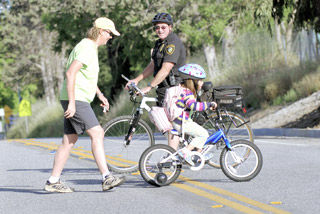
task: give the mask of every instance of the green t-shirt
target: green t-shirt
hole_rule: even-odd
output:
[[[91,40],[86,38],[81,40],[75,47],[70,54],[66,66],[66,72],[74,60],[80,61],[84,66],[78,71],[76,75],[75,86],[75,100],[82,101],[90,103],[92,102],[95,96],[97,87],[98,75],[99,71],[98,54],[98,48],[96,44]],[[65,78],[63,85],[60,95],[60,100],[69,100],[67,90],[66,80]]]

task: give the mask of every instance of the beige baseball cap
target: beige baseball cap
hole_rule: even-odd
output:
[[[116,29],[113,21],[105,17],[101,17],[97,19],[96,19],[94,23],[94,26],[98,28],[100,28],[106,30],[110,30],[114,35],[119,36],[120,36],[120,34]]]

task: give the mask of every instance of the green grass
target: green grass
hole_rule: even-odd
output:
[[[32,116],[27,117],[22,117],[16,120],[13,126],[9,130],[7,134],[7,138],[21,138],[44,137],[58,137],[63,135],[63,111],[61,106],[59,102],[56,102],[48,106],[45,101],[42,100],[32,104]],[[26,125],[28,125],[28,133],[25,131],[27,130]]]

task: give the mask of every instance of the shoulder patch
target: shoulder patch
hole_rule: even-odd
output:
[[[174,53],[175,49],[175,45],[173,44],[171,44],[167,46],[166,49],[166,53],[170,55],[172,55]]]

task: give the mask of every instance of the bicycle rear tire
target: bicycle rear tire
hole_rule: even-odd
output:
[[[181,166],[182,168],[181,162],[176,160],[170,159],[165,163],[168,166],[160,168],[160,161],[168,157],[176,152],[173,148],[167,145],[161,144],[157,144],[146,149],[141,156],[139,163],[139,168],[140,174],[145,181],[150,184],[154,186],[165,186],[170,184],[177,179],[181,172]],[[167,174],[167,180],[164,184],[160,185],[155,181],[157,173],[161,173],[159,172]]]
[[[129,173],[138,171],[139,160],[141,155],[145,149],[155,144],[154,136],[152,130],[146,122],[140,119],[136,127],[129,145],[124,145],[126,144],[125,137],[127,136],[130,125],[133,116],[127,115],[115,118],[106,123],[103,128],[105,133],[104,140],[104,144],[106,155],[107,160],[107,164],[110,170],[119,173]]]

